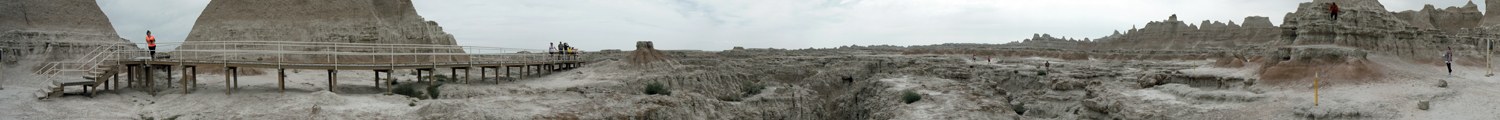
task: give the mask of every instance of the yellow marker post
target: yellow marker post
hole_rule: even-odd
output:
[[[1319,105],[1318,104],[1320,95],[1319,96],[1318,90],[1319,86],[1318,85],[1318,73],[1319,72],[1315,71],[1315,75],[1314,79],[1315,81],[1314,85],[1315,91],[1315,106]]]

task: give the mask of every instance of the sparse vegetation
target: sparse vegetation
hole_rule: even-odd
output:
[[[743,98],[738,95],[724,95],[722,96],[717,96],[718,100],[725,101],[742,101]]]
[[[742,85],[742,90],[744,93],[743,97],[747,97],[756,95],[760,93],[765,87],[766,86],[762,85],[754,84],[753,82],[745,81]]]
[[[421,97],[421,96],[419,92],[415,90],[414,85],[415,84],[409,83],[407,84],[402,84],[396,85],[396,86],[392,91],[393,93],[407,96],[408,97]]]
[[[1024,114],[1024,113],[1026,110],[1026,108],[1024,108],[1025,103],[1023,102],[1017,102],[1019,103],[1010,106],[1012,110],[1013,110],[1018,114]]]
[[[666,90],[665,86],[663,84],[656,82],[654,82],[647,85],[644,91],[645,94],[650,95],[660,94],[665,95],[669,95],[671,94],[669,90]]]
[[[922,99],[922,95],[918,94],[912,90],[908,90],[904,92],[903,91],[902,100],[907,104],[909,104],[918,101]]]
[[[431,85],[428,87],[427,88],[427,92],[431,99],[435,99],[440,98],[440,91],[439,87],[443,85],[442,83],[436,83],[438,84]]]
[[[1047,75],[1046,71],[1042,71],[1038,70],[1036,74],[1039,76],[1043,76]]]

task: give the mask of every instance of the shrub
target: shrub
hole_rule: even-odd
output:
[[[742,85],[742,90],[744,93],[744,97],[747,97],[756,95],[760,93],[765,87],[764,85],[759,85],[748,81],[744,81]]]
[[[1046,71],[1037,71],[1037,73],[1036,74],[1040,76],[1044,76],[1047,75]]]
[[[1018,103],[1011,106],[1010,107],[1018,114],[1023,114],[1026,110],[1026,108],[1024,108],[1024,102],[1018,102]]]
[[[737,95],[724,95],[717,97],[717,98],[722,101],[742,101],[742,97],[741,97]]]
[[[903,92],[902,100],[907,104],[908,104],[921,100],[922,96],[911,90],[910,90]]]
[[[410,83],[406,84],[402,84],[396,85],[396,86],[392,91],[393,93],[403,95],[409,97],[421,97],[419,93],[415,90],[414,85]]]
[[[644,89],[645,94],[650,95],[660,94],[665,95],[670,95],[670,91],[666,90],[665,86],[663,84],[654,82],[647,85],[646,86],[645,91]]]
[[[427,88],[427,92],[431,99],[435,99],[439,98],[440,94],[440,92],[439,87],[443,85],[442,83],[438,83],[438,84],[431,85],[428,87]]]

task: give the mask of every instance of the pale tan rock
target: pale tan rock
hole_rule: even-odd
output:
[[[1486,6],[1485,14],[1483,20],[1479,25],[1482,26],[1487,26],[1500,25],[1500,0],[1485,0]]]
[[[277,41],[355,43],[400,44],[457,45],[451,34],[443,32],[442,27],[433,21],[427,21],[417,14],[410,0],[217,0],[209,3],[194,25],[193,30],[186,39],[188,43],[177,49],[186,50],[290,50],[313,51],[335,51],[325,47],[278,47],[265,45],[227,46],[216,44],[200,44],[191,42],[228,41]],[[336,50],[342,52],[423,53],[463,53],[458,49],[422,49],[412,48],[394,49],[370,48],[345,48]],[[179,54],[185,58],[206,59],[222,59],[228,56],[217,56],[213,52],[204,53],[187,52]],[[328,61],[325,56],[309,55],[289,56],[292,61]],[[465,60],[466,58],[450,56],[446,58],[440,57],[415,57],[417,61]],[[241,59],[256,60],[260,58],[270,59],[268,55],[241,55],[231,59]],[[347,58],[371,58],[355,56],[339,56]],[[338,61],[347,61],[356,59],[341,59]]]
[[[106,16],[93,0],[12,0],[8,1],[0,1],[0,44],[4,50],[6,63],[33,55],[46,55],[42,61],[66,61],[73,60],[89,52],[93,48],[105,45],[119,45],[121,50],[139,50],[127,40],[119,37]]]

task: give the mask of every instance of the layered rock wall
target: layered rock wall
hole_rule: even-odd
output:
[[[1489,26],[1500,25],[1500,13],[1496,13],[1500,11],[1500,0],[1485,0],[1486,6],[1485,14],[1483,20],[1480,24],[1482,26]]]
[[[1266,17],[1254,16],[1246,17],[1243,26],[1235,24],[1231,21],[1227,23],[1203,20],[1196,28],[1181,21],[1177,21],[1174,14],[1168,20],[1151,22],[1141,29],[1132,29],[1125,34],[1106,36],[1107,40],[1085,43],[1080,43],[1078,48],[1082,48],[1098,50],[1107,49],[1145,49],[1149,50],[1209,48],[1222,49],[1236,49],[1266,45],[1270,42],[1274,41],[1282,30],[1276,29]]]
[[[197,20],[185,43],[179,50],[190,51],[201,50],[231,50],[246,51],[269,50],[357,52],[366,53],[463,53],[458,47],[444,47],[412,48],[424,45],[456,45],[454,37],[442,31],[442,27],[433,21],[427,21],[417,14],[410,0],[217,0],[209,3]],[[209,43],[216,41],[277,41],[300,42],[357,43],[386,44],[410,44],[410,46],[378,47],[362,47],[334,48],[318,46],[310,47],[262,45],[231,45]],[[370,58],[368,59],[342,59],[338,61],[391,61],[387,59],[421,61],[465,61],[467,57],[453,56],[394,58],[374,56],[338,55],[342,58]],[[253,60],[275,58],[265,54],[240,54],[232,58],[210,51],[206,52],[184,52],[178,55],[190,59],[226,59]],[[295,61],[329,61],[325,55],[290,55],[286,58]]]
[[[1281,27],[1284,31],[1278,45],[1317,45],[1328,44],[1351,47],[1368,50],[1373,53],[1382,53],[1400,56],[1424,58],[1432,58],[1441,50],[1446,47],[1451,47],[1462,52],[1466,50],[1474,50],[1483,44],[1482,36],[1454,35],[1448,35],[1440,30],[1444,26],[1462,26],[1457,23],[1440,25],[1434,24],[1435,29],[1426,29],[1419,25],[1413,25],[1408,23],[1419,23],[1424,12],[1408,13],[1410,12],[1394,13],[1385,10],[1383,5],[1374,0],[1345,0],[1337,2],[1343,12],[1337,22],[1332,21],[1328,16],[1328,10],[1326,6],[1333,4],[1332,0],[1301,3],[1297,11],[1287,15]],[[1411,15],[1415,22],[1402,21],[1403,15]],[[1451,34],[1463,33],[1463,28],[1459,28],[1457,32]],[[1475,56],[1480,54],[1465,54],[1460,56]],[[1438,19],[1432,19],[1433,22],[1438,22]]]
[[[9,0],[0,2],[0,42],[4,52],[3,63],[9,66],[23,59],[34,62],[47,61],[64,61],[75,60],[99,47],[113,46],[113,49],[105,49],[100,51],[125,50],[139,50],[127,40],[119,37],[112,26],[107,17],[93,0]]]

